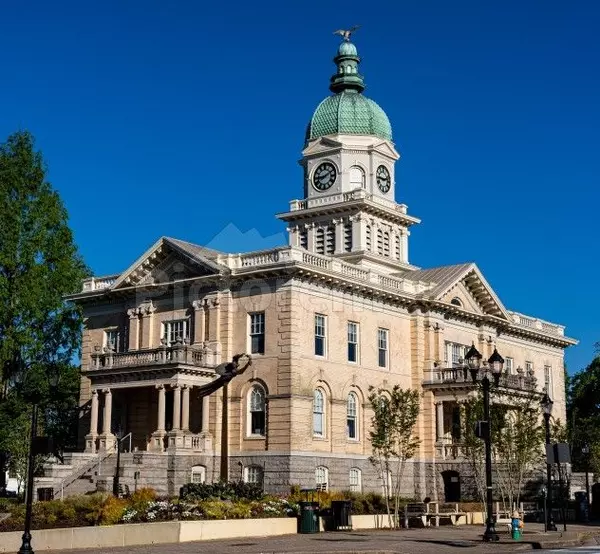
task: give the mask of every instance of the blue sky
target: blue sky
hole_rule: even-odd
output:
[[[0,140],[19,129],[30,129],[49,166],[49,178],[65,200],[82,254],[97,275],[122,271],[162,234],[235,251],[270,246],[281,240],[284,225],[273,216],[302,194],[302,175],[298,163],[306,124],[319,101],[326,96],[338,40],[331,31],[360,23],[355,37],[367,85],[366,94],[378,102],[391,118],[396,146],[403,156],[397,167],[397,198],[424,222],[412,230],[410,260],[421,268],[475,260],[508,308],[567,325],[567,332],[582,342],[566,352],[570,372],[587,365],[600,335],[598,217],[600,196],[599,3],[594,1],[514,0],[435,0],[372,2],[345,1],[231,2],[108,0],[76,1],[5,2],[0,19],[2,62]]]

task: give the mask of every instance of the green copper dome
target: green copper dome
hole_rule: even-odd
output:
[[[388,117],[379,105],[362,94],[365,87],[362,75],[358,73],[358,65],[360,61],[355,45],[345,39],[339,47],[334,61],[338,68],[337,73],[331,77],[330,90],[336,94],[326,98],[320,103],[315,111],[307,128],[306,142],[325,135],[342,134],[373,135],[386,140],[392,140],[392,130]]]

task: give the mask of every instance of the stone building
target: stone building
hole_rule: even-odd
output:
[[[121,456],[121,483],[153,486],[161,492],[175,493],[186,482],[224,478],[263,482],[268,491],[286,491],[292,486],[381,491],[381,482],[370,464],[368,387],[413,387],[424,394],[416,431],[422,443],[406,474],[406,494],[459,499],[461,459],[457,401],[474,391],[460,369],[465,350],[473,343],[487,359],[496,347],[506,361],[502,385],[510,390],[547,388],[555,403],[557,416],[565,420],[564,349],[576,342],[564,335],[564,327],[507,309],[474,263],[421,269],[409,262],[409,239],[412,227],[420,223],[396,197],[395,165],[400,157],[392,141],[392,128],[384,111],[365,95],[356,46],[346,40],[338,47],[329,95],[317,107],[307,127],[301,162],[304,171],[303,196],[277,217],[288,225],[289,245],[258,252],[228,254],[163,236],[122,273],[85,280],[81,293],[71,296],[84,311],[81,394],[81,455],[69,458],[70,466],[59,475],[62,489],[74,491],[76,480],[95,472],[98,483],[111,475],[93,468],[110,467],[118,435],[128,453]],[[215,379],[215,366],[241,352],[253,353],[253,366],[220,391],[201,399],[197,388]]]

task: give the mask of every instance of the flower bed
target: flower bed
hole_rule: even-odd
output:
[[[91,495],[68,497],[62,501],[58,500],[33,503],[32,529],[41,529],[155,522],[272,518],[295,517],[299,511],[299,502],[305,499],[298,487],[292,487],[291,493],[285,497],[266,495],[256,486],[243,483],[217,483],[209,485],[190,484],[183,487],[180,498],[158,498],[153,489],[140,489],[128,498],[117,498],[105,493],[96,493]],[[330,506],[332,500],[346,499],[352,501],[352,513],[356,515],[382,514],[386,512],[385,502],[380,495],[372,493],[361,494],[348,492],[321,492],[314,496],[325,512]],[[25,505],[11,502],[0,502],[0,512],[9,512],[11,516],[0,523],[0,531],[15,531],[24,529]]]

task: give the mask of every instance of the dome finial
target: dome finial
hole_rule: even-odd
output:
[[[343,41],[338,48],[337,54],[333,61],[337,66],[337,73],[331,77],[330,90],[335,93],[346,91],[356,92],[361,93],[365,88],[363,77],[358,72],[358,67],[360,60],[356,47],[350,40],[351,34],[360,26],[355,26],[348,30],[338,30],[333,33],[343,37]]]

